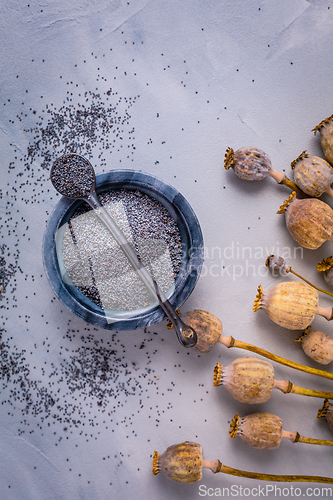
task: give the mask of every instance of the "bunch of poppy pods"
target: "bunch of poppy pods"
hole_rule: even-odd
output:
[[[279,184],[289,187],[293,191],[276,213],[285,214],[286,226],[293,239],[304,248],[316,250],[326,241],[333,241],[333,209],[318,197],[325,193],[333,198],[333,114],[313,129],[314,134],[320,133],[320,140],[325,159],[309,155],[305,150],[291,164],[293,180],[273,169],[269,157],[262,151],[256,148],[227,149],[224,164],[226,170],[233,169],[237,176],[245,180],[256,181],[271,177]],[[266,291],[259,284],[253,307],[254,312],[263,310],[274,323],[289,330],[301,330],[303,335],[294,341],[299,342],[307,355],[316,362],[327,366],[333,359],[333,339],[323,332],[311,329],[311,325],[317,314],[329,320],[333,320],[333,308],[320,306],[318,291],[333,296],[333,294],[314,285],[294,271],[280,256],[269,255],[265,263],[272,272],[292,273],[304,281],[285,281]],[[217,363],[214,369],[214,387],[222,386],[238,401],[249,404],[263,403],[270,399],[274,388],[286,394],[291,393],[324,399],[323,407],[318,411],[317,418],[325,418],[333,431],[333,393],[298,387],[288,380],[275,380],[273,365],[269,361],[253,357],[236,358],[228,367]],[[333,483],[333,477],[262,474],[234,469],[222,464],[220,460],[210,461],[204,460],[202,446],[190,440],[168,447],[162,455],[155,451],[153,458],[153,474],[164,473],[167,477],[185,484],[196,482],[202,478],[202,468],[208,468],[214,473],[220,472],[237,476],[269,481],[310,482]],[[333,446],[333,441],[301,436],[298,431],[284,431],[280,417],[266,412],[257,412],[243,417],[236,414],[232,420],[229,433],[231,438],[238,437],[254,448],[265,449],[277,449],[283,438],[295,443],[299,442],[316,445]],[[295,369],[333,380],[333,374],[327,371],[306,366],[278,356],[261,348],[222,334],[222,323],[217,317],[206,311],[194,310],[184,314],[184,321],[196,331],[198,339],[195,349],[202,353],[210,352],[217,343],[229,348],[241,348]],[[317,270],[323,272],[325,281],[333,285],[333,257],[329,256],[317,265]]]

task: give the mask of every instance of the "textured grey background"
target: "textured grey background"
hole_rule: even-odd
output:
[[[283,253],[294,269],[320,285],[323,279],[315,270],[316,263],[333,253],[329,242],[316,251],[294,252],[295,245],[285,229],[284,217],[275,213],[290,192],[269,179],[257,184],[244,183],[222,167],[226,147],[255,146],[267,152],[275,169],[290,174],[290,164],[305,148],[312,154],[322,155],[318,138],[311,131],[320,121],[332,114],[332,76],[333,8],[330,1],[160,1],[23,1],[4,0],[0,5],[1,41],[0,75],[1,201],[1,246],[5,278],[1,306],[3,385],[1,392],[1,447],[0,490],[2,499],[38,500],[81,499],[199,499],[199,483],[185,487],[151,474],[151,454],[179,441],[190,440],[203,444],[204,457],[246,470],[276,473],[332,475],[331,450],[284,441],[276,451],[253,450],[240,441],[228,439],[229,422],[236,412],[242,415],[265,409],[283,418],[283,428],[307,436],[331,439],[327,423],[315,419],[323,401],[276,392],[261,408],[235,402],[224,388],[213,388],[213,369],[217,361],[226,365],[246,353],[217,346],[210,354],[201,356],[180,346],[165,322],[143,330],[111,333],[91,327],[68,311],[54,296],[43,269],[41,248],[45,224],[58,199],[49,181],[43,145],[56,156],[58,150],[40,134],[68,108],[75,112],[84,105],[90,108],[93,102],[113,107],[114,129],[103,135],[101,123],[96,129],[90,157],[98,173],[115,168],[132,168],[153,174],[176,187],[187,199],[199,218],[204,236],[206,257],[202,277],[181,311],[199,308],[212,312],[223,321],[224,333],[297,361],[314,365],[293,342],[298,333],[285,331],[272,323],[262,311],[255,314],[251,311],[259,282],[267,289],[277,282],[263,267],[268,253]],[[329,390],[331,383],[274,364],[277,379],[288,379],[305,387]],[[209,488],[237,488],[259,487],[258,482],[211,474],[207,469],[201,482]],[[330,334],[332,326],[320,317],[313,325]],[[331,303],[320,297],[321,305]]]

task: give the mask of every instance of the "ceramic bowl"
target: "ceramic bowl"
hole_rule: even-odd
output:
[[[201,229],[195,213],[184,197],[173,187],[151,175],[133,170],[113,170],[113,171],[96,176],[96,189],[97,193],[114,189],[122,189],[139,190],[160,202],[167,210],[176,223],[180,232],[183,255],[180,270],[175,281],[172,293],[168,298],[175,309],[179,308],[192,292],[199,277],[203,261],[203,239]],[[56,236],[59,230],[71,217],[82,201],[62,197],[54,209],[48,221],[43,242],[43,252],[44,266],[50,283],[58,299],[75,314],[89,323],[110,330],[130,330],[144,327],[162,321],[166,315],[157,303],[145,309],[123,314],[117,312],[111,322],[104,311],[76,288],[63,281],[59,266],[56,244]]]

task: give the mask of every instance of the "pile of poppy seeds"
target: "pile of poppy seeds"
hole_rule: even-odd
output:
[[[18,265],[19,253],[18,249],[12,257],[11,253],[5,243],[0,246],[0,301],[5,300],[7,287],[11,282],[11,278],[15,275],[16,271],[20,269]],[[15,287],[12,287],[11,293],[15,292]]]
[[[53,164],[50,175],[51,181],[56,190],[64,196],[71,198],[84,198],[88,196],[95,184],[95,176],[91,163],[84,158],[78,155],[67,154],[57,159]]]
[[[12,214],[14,207],[19,211],[18,207],[47,201],[47,210],[53,197],[54,188],[49,185],[50,170],[54,161],[62,155],[76,153],[90,159],[97,151],[101,167],[109,168],[103,155],[126,144],[126,133],[128,137],[128,159],[134,150],[134,130],[130,125],[129,109],[134,105],[136,98],[120,98],[111,89],[102,96],[93,92],[78,95],[78,105],[72,104],[69,99],[59,109],[48,103],[37,118],[36,127],[23,129],[30,141],[25,153],[13,144],[16,159],[10,163],[8,174],[14,181],[8,184],[6,214],[7,219],[1,227],[2,237],[6,236],[6,244],[1,247],[0,270],[3,327],[0,340],[1,354],[2,405],[9,408],[9,416],[21,411],[22,417],[19,435],[36,426],[41,430],[44,424],[59,423],[78,428],[85,424],[93,426],[98,412],[103,413],[104,423],[110,426],[110,416],[126,403],[129,397],[137,397],[138,414],[143,404],[141,399],[147,392],[150,385],[156,386],[154,371],[150,366],[152,356],[158,351],[154,348],[149,352],[141,351],[150,342],[162,342],[155,333],[143,331],[139,341],[132,340],[131,350],[140,349],[140,363],[127,360],[126,347],[117,332],[105,335],[96,328],[86,324],[83,333],[73,327],[70,318],[64,330],[57,323],[62,307],[54,296],[51,301],[58,310],[56,319],[52,319],[52,324],[45,320],[53,310],[48,311],[39,318],[41,338],[32,347],[29,343],[33,337],[29,334],[25,340],[29,347],[16,345],[15,339],[6,328],[5,310],[11,306],[18,308],[18,300],[14,295],[17,269],[21,272],[27,282],[36,281],[34,295],[38,294],[38,280],[45,280],[45,273],[35,277],[19,267],[19,245],[32,238],[23,215],[13,231]],[[148,233],[159,222],[159,237],[168,238],[175,274],[179,270],[181,251],[179,236],[170,216],[163,207],[154,206],[155,212]],[[29,314],[18,316],[28,332],[30,327],[29,308],[34,306],[25,302]],[[30,120],[26,111],[15,117],[21,122]],[[40,351],[38,358],[42,366],[33,366],[36,362],[33,349]],[[135,199],[141,206],[143,194],[138,192]],[[128,214],[129,220],[135,216],[129,208]],[[146,210],[153,210],[150,204],[144,203]],[[110,195],[106,193],[102,197],[105,203]],[[57,436],[55,446],[61,441],[62,437]],[[37,112],[31,109],[31,119]]]
[[[117,207],[121,206],[127,222],[134,248],[141,261],[157,281],[162,291],[166,293],[173,284],[179,272],[183,254],[180,234],[176,223],[164,206],[157,200],[138,190],[122,189],[111,189],[99,195],[100,203],[106,207],[113,203],[113,210],[117,213]],[[94,238],[90,244],[90,238],[85,237],[85,230],[82,235],[79,230],[73,228],[73,220],[91,210],[84,202],[74,213],[68,224],[72,241],[66,238],[63,242],[62,249],[65,265],[69,274],[71,267],[75,267],[75,276],[87,279],[87,272],[90,272],[89,286],[83,286],[73,280],[73,284],[85,295],[98,306],[103,307],[103,301],[100,296],[99,288],[94,275],[94,267],[91,261],[88,269],[82,268],[81,272],[77,261],[72,259],[74,254],[75,260],[78,252],[73,253],[72,248],[78,244],[77,238],[80,238],[80,250],[88,254],[93,253],[95,246]],[[103,252],[99,251],[99,279],[100,281],[105,267],[105,283],[108,283],[106,292],[104,292],[110,302],[122,304],[125,310],[131,311],[146,306],[152,301],[147,290],[142,289],[141,279],[138,284],[136,275],[126,274],[123,288],[115,292],[119,275],[117,271],[118,265],[113,270],[113,262],[103,262]],[[85,218],[84,225],[89,233],[93,233],[94,227],[89,231],[89,225],[96,226],[96,220]],[[156,276],[151,263],[164,255],[168,257],[158,261],[158,273]],[[109,254],[105,253],[105,259],[109,260]],[[128,270],[128,266],[123,269],[124,274]],[[111,295],[115,295],[113,302]],[[117,258],[116,252],[113,258]],[[114,274],[114,284],[112,278]]]
[[[85,103],[68,104],[69,99],[57,110],[53,104],[47,105],[43,112],[50,116],[40,116],[40,121],[37,126],[24,130],[33,137],[33,142],[27,147],[27,153],[24,157],[24,165],[28,170],[33,169],[34,162],[39,163],[43,169],[49,170],[53,162],[61,155],[71,153],[76,153],[91,159],[93,150],[98,148],[100,152],[98,156],[101,166],[106,166],[106,161],[102,157],[102,151],[111,151],[123,146],[120,143],[126,139],[124,129],[130,122],[131,117],[128,110],[134,105],[138,97],[128,98],[117,97],[117,93],[111,89],[102,96],[98,93],[90,91],[78,95],[78,99],[83,99]],[[131,154],[135,148],[133,141],[134,128],[130,128],[127,132],[130,142],[127,146]],[[44,118],[49,118],[45,127],[41,127]],[[121,105],[124,108],[120,116]],[[114,103],[109,104],[110,98]],[[32,109],[33,114],[37,112]]]

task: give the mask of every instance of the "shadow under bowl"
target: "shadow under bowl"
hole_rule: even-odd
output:
[[[96,176],[96,190],[98,194],[113,189],[138,190],[161,203],[176,222],[181,237],[182,253],[182,260],[179,272],[176,278],[171,296],[168,296],[169,301],[175,309],[179,308],[189,296],[193,290],[199,277],[203,262],[203,238],[201,229],[197,218],[188,202],[176,189],[160,180],[152,175],[132,170],[113,170],[113,171]],[[165,317],[165,313],[157,303],[140,311],[136,311],[124,317],[120,314],[110,321],[102,307],[98,306],[74,286],[63,282],[58,260],[56,244],[56,236],[59,228],[66,224],[83,201],[62,197],[54,209],[48,221],[43,242],[43,254],[44,266],[50,283],[58,299],[76,315],[91,324],[109,330],[130,330],[144,327],[162,321]]]

